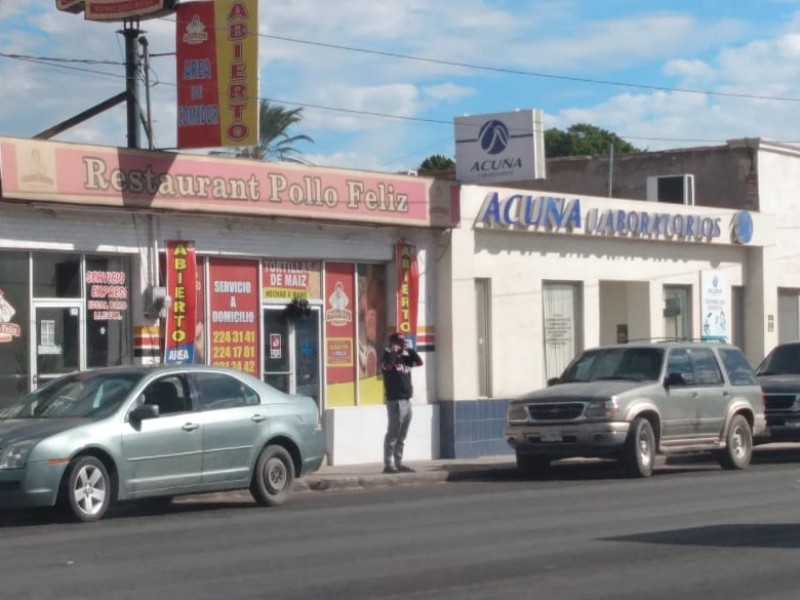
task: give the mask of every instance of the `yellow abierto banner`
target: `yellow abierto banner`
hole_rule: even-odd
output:
[[[220,109],[220,130],[222,146],[253,146],[258,144],[259,106],[258,81],[258,0],[216,0],[214,4],[215,16],[215,31]]]

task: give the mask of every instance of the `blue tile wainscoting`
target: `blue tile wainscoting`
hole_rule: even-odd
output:
[[[440,445],[440,458],[469,458],[508,454],[513,454],[513,450],[504,441],[504,430],[506,423],[509,399],[478,399],[475,400],[439,401]]]

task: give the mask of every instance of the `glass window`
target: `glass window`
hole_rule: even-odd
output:
[[[29,254],[20,252],[0,252],[0,407],[10,404],[21,394],[29,391],[29,364],[28,347],[30,311],[29,294]]]
[[[143,376],[140,372],[120,373],[94,373],[83,372],[62,377],[53,381],[22,398],[1,414],[5,418],[82,418],[99,419],[113,415],[123,404],[129,393]]]
[[[581,289],[580,284],[564,283],[544,283],[543,289],[544,350],[545,370],[547,379],[559,376],[582,346],[582,323],[581,319],[582,307]]]
[[[745,356],[739,349],[725,349],[720,349],[719,353],[732,385],[759,385],[750,365]]]
[[[183,377],[179,376],[168,376],[157,380],[148,385],[143,394],[144,400],[144,404],[151,405],[155,405],[159,407],[159,414],[163,415],[187,412],[192,410],[191,400],[187,392]]]
[[[677,374],[682,376],[684,384],[691,385],[695,384],[692,362],[687,349],[673,349],[669,354],[667,370],[668,375]]]
[[[719,385],[723,383],[722,374],[716,359],[713,353],[710,349],[695,348],[688,351],[692,362],[696,385]]]
[[[600,380],[609,380],[656,381],[660,376],[664,350],[657,348],[633,348],[615,348],[600,350],[593,350],[582,353],[566,370],[561,380],[562,383],[573,382],[584,382]]]
[[[667,339],[689,340],[692,336],[691,330],[690,297],[691,287],[687,286],[664,286],[664,307],[663,311],[664,321],[664,334]]]
[[[86,337],[87,367],[114,366],[132,363],[131,317],[130,302],[130,258],[125,256],[87,256],[85,274],[86,300]]]
[[[800,374],[800,344],[783,344],[774,348],[762,362],[758,367],[756,371],[757,375],[765,375],[788,374],[795,375]]]
[[[79,254],[52,253],[34,253],[33,258],[33,295],[37,298],[81,298],[80,266],[81,258]]]
[[[192,375],[198,393],[200,410],[210,410],[239,407],[259,404],[260,400],[258,394],[248,386],[236,378],[220,373],[197,373]]]

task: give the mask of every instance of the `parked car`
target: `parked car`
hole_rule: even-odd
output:
[[[526,395],[509,403],[506,440],[516,452],[517,465],[524,473],[535,474],[546,472],[552,460],[570,457],[602,457],[619,459],[629,476],[646,477],[652,474],[656,453],[669,454],[694,451],[713,451],[725,469],[744,469],[751,460],[754,434],[760,434],[765,426],[762,392],[753,371],[741,350],[734,346],[721,344],[668,342],[664,343],[638,343],[601,347],[584,351],[571,362],[560,377],[550,381],[547,388]]]
[[[763,360],[756,370],[756,375],[765,395],[765,402],[767,429],[756,441],[762,443],[773,441],[800,441],[800,341],[789,343],[779,344]]]
[[[116,501],[153,497],[168,500],[175,495],[248,488],[259,505],[280,505],[291,495],[294,478],[318,470],[324,456],[324,440],[318,407],[312,398],[288,395],[240,371],[202,366],[149,368],[136,366],[97,369],[65,375],[25,396],[0,413],[0,507],[59,506],[77,521],[99,521]]]

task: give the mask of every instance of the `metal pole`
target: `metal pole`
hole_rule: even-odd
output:
[[[614,166],[614,145],[613,141],[610,145],[609,167],[608,184],[608,196],[609,198],[613,197],[613,188]]]
[[[140,148],[139,103],[139,94],[138,77],[140,66],[140,59],[137,46],[140,33],[138,20],[125,20],[122,32],[125,39],[125,49],[126,61],[125,65],[126,75],[127,110],[127,126],[128,148]]]
[[[152,126],[151,98],[150,89],[150,80],[149,76],[150,68],[149,42],[143,34],[139,40],[143,48],[144,60],[144,75],[146,106],[146,133],[148,137],[148,147],[151,151],[155,148]]]

